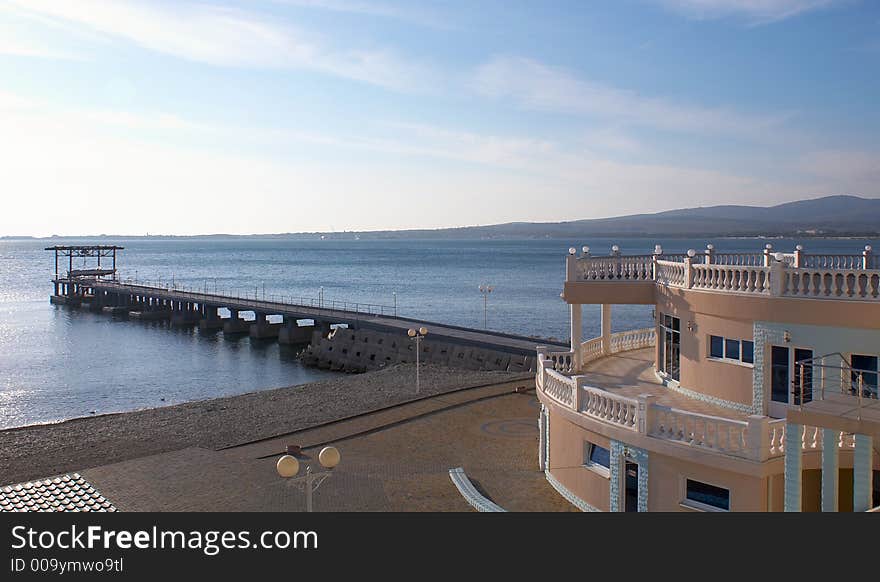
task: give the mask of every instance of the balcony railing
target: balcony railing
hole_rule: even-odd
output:
[[[585,376],[573,375],[574,357],[573,352],[554,352],[541,348],[538,352],[539,363],[536,381],[539,390],[564,407],[602,423],[657,439],[674,442],[708,451],[756,461],[763,461],[782,456],[785,449],[785,419],[774,420],[765,416],[753,415],[744,420],[726,418],[703,414],[656,404],[652,395],[643,395],[636,398],[627,397],[587,384]],[[602,337],[587,340],[581,346],[583,362],[587,363],[606,355],[653,346],[656,340],[653,327],[612,334],[609,350],[603,350]],[[803,451],[817,451],[822,449],[822,428],[806,426],[801,429]],[[842,449],[852,449],[855,445],[853,435],[841,432],[836,446]]]
[[[652,255],[622,255],[618,249],[607,256],[591,256],[588,250],[579,256],[572,254],[568,257],[567,282],[653,282],[671,287],[750,295],[847,300],[880,301],[880,257],[874,255],[869,245],[861,254],[807,254],[800,247],[793,253],[772,252],[770,244],[762,253],[717,253],[710,247],[701,255],[692,250],[684,255],[666,255],[658,248]]]

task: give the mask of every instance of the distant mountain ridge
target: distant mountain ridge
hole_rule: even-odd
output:
[[[212,238],[248,236],[267,239],[374,239],[474,239],[553,238],[581,238],[585,236],[619,236],[623,237],[654,236],[698,237],[703,236],[880,236],[880,200],[847,195],[836,195],[781,204],[769,207],[730,205],[691,208],[599,219],[585,219],[562,222],[516,222],[492,225],[433,229],[291,233],[254,235],[235,235],[219,234],[178,237],[167,236],[143,237],[108,235],[60,238]],[[0,237],[5,238],[29,238],[25,237]]]
[[[355,233],[362,238],[543,238],[594,236],[777,236],[794,235],[821,236],[874,235],[880,233],[880,199],[868,199],[855,196],[839,195],[786,203],[769,207],[730,205],[671,210],[657,213],[550,223],[517,222],[493,225],[425,230],[383,231]]]

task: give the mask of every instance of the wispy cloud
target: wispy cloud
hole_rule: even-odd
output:
[[[287,69],[305,69],[395,89],[413,90],[426,87],[424,68],[401,57],[387,48],[341,48],[316,35],[303,32],[291,24],[272,21],[255,13],[234,8],[195,3],[150,3],[131,0],[13,0],[20,10],[75,24],[113,39],[127,41],[145,49],[195,62],[218,66]]]
[[[516,57],[498,57],[479,67],[473,79],[473,85],[477,92],[485,96],[512,101],[516,105],[528,109],[572,114],[598,118],[617,124],[627,124],[678,132],[716,134],[744,137],[754,137],[766,134],[768,130],[779,128],[793,113],[770,115],[752,115],[725,108],[715,108],[679,103],[657,97],[643,96],[636,92],[579,77],[569,71],[526,58]]]
[[[449,23],[439,17],[436,13],[428,11],[424,6],[418,3],[408,2],[401,4],[394,4],[382,2],[357,0],[270,0],[276,3],[290,6],[328,11],[393,19],[434,28],[449,28]]]
[[[839,0],[653,0],[688,17],[696,19],[709,19],[733,16],[743,17],[753,24],[764,24],[782,20],[808,12],[828,7],[841,1]]]

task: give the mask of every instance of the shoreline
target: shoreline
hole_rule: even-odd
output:
[[[415,365],[406,364],[375,371],[279,388],[152,408],[75,418],[53,423],[28,425],[0,430],[0,486],[46,477],[194,446],[216,450],[274,437],[430,396],[467,388],[525,378],[523,374],[507,372],[481,372],[427,365],[421,367],[421,389],[418,395],[414,390]]]

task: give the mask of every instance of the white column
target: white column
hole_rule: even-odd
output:
[[[823,512],[838,512],[839,485],[839,455],[838,450],[839,431],[824,428],[822,437],[823,441],[822,459],[822,487],[821,508]]]
[[[611,313],[612,304],[601,304],[601,328],[602,346],[603,354],[607,355],[611,353],[611,319],[612,311]]]
[[[870,435],[855,434],[855,447],[853,457],[853,512],[863,512],[872,508],[872,455],[873,439]]]
[[[802,469],[802,426],[798,424],[786,423],[785,428],[784,486],[784,512],[798,512],[802,511],[801,499],[802,495],[801,487]]]
[[[581,364],[582,322],[582,304],[570,304],[571,349],[573,356],[573,366],[576,373],[581,371]]]

